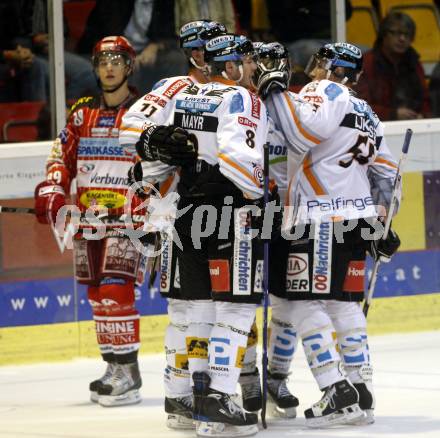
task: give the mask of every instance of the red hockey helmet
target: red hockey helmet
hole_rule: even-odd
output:
[[[136,54],[135,50],[126,38],[122,36],[107,36],[102,39],[95,44],[92,55],[92,60],[94,67],[98,66],[99,57],[104,54],[119,54],[123,55],[126,59],[127,66],[132,68],[135,60]]]

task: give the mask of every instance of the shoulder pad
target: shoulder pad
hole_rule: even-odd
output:
[[[342,98],[348,100],[350,96],[349,90],[345,85],[337,83],[332,81],[326,80],[320,80],[317,90],[317,93],[325,97],[330,101],[340,100]]]

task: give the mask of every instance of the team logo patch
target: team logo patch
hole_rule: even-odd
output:
[[[102,127],[110,127],[114,125],[115,123],[115,117],[113,116],[103,116],[99,117],[97,122],[97,126]]]
[[[246,351],[246,347],[243,347],[239,346],[237,350],[237,353],[235,367],[241,369],[243,365],[243,362],[245,357]]]
[[[331,279],[332,249],[333,223],[329,222],[320,222],[315,225],[314,247],[313,258],[312,283],[312,292],[322,294],[330,294]]]
[[[108,190],[87,190],[81,194],[80,199],[81,204],[88,208],[91,206],[101,205],[111,209],[123,207],[126,201],[126,199],[123,194]]]
[[[227,260],[215,259],[213,260],[209,260],[209,266],[211,282],[211,288],[213,292],[228,292],[230,289],[230,284],[229,261]]]
[[[306,253],[298,253],[296,254],[289,254],[287,262],[286,281],[286,292],[309,292],[309,255]]]
[[[256,130],[258,125],[247,118],[242,116],[239,116],[238,119],[238,123],[242,125],[250,127]]]
[[[188,370],[188,358],[187,354],[182,354],[176,353],[175,358],[175,367],[179,369]]]
[[[166,89],[162,94],[170,99],[180,91],[180,90],[189,85],[186,81],[182,80],[177,80]]]
[[[328,97],[330,101],[332,101],[336,99],[343,91],[341,87],[334,83],[329,84],[324,90],[325,93]]]
[[[188,358],[199,359],[208,359],[208,338],[186,337],[186,343],[188,355]]]
[[[343,292],[364,292],[365,267],[365,261],[357,261],[353,260],[349,262],[349,263],[343,286]]]
[[[251,99],[252,104],[251,111],[252,116],[257,119],[260,119],[261,102],[257,95],[249,91],[249,92]]]

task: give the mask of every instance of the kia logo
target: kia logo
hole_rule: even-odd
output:
[[[308,263],[302,258],[296,255],[295,255],[290,254],[288,260],[287,271],[287,275],[289,276],[293,276],[298,275],[305,271],[308,267]]]

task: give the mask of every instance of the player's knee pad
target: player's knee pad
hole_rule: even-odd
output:
[[[215,321],[215,303],[210,300],[188,300],[187,317],[188,327],[186,333],[186,344],[189,363],[189,368],[191,373],[198,371],[206,371],[208,367],[208,346],[210,334]]]
[[[224,326],[230,326],[242,331],[249,333],[255,319],[257,304],[250,304],[226,302],[216,302],[216,322],[221,324]]]
[[[186,301],[175,299],[168,299],[168,304],[167,311],[169,318],[171,324],[178,327],[186,328],[188,324],[187,321],[187,314],[188,302]]]
[[[293,319],[295,303],[294,301],[290,301],[286,299],[281,298],[271,294],[270,299],[272,311],[272,318],[277,319],[275,320],[281,321],[285,324],[293,327],[295,323]]]
[[[211,333],[209,345],[209,366],[211,378],[211,388],[230,394],[235,392],[237,383],[243,366],[249,334],[255,317],[256,305],[222,302],[216,302],[216,313],[217,321]]]
[[[187,323],[202,324],[214,324],[216,319],[215,307],[215,303],[211,300],[189,300],[187,306]]]
[[[134,309],[135,298],[134,285],[133,281],[121,278],[105,277],[101,281],[99,287],[99,292],[102,304],[107,308],[110,313],[122,316],[124,314],[132,314]]]

